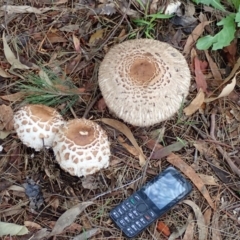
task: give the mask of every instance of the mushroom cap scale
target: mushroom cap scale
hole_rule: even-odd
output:
[[[99,85],[106,103],[110,110],[114,112],[118,117],[131,124],[137,126],[149,126],[160,122],[166,120],[175,114],[180,108],[184,98],[188,95],[191,77],[188,65],[183,55],[177,50],[166,43],[150,39],[138,39],[136,40],[128,40],[111,48],[104,58],[99,69]]]
[[[44,105],[36,104],[30,104],[20,108],[14,115],[14,127],[18,136],[24,144],[35,149],[37,151],[41,150],[44,146],[47,147],[51,147],[56,133],[58,131],[59,127],[65,124],[65,122],[60,114],[53,108]]]
[[[92,174],[98,171],[102,168],[106,168],[109,164],[110,150],[110,144],[107,136],[104,130],[96,123],[90,120],[82,119],[75,119],[67,122],[64,126],[60,128],[54,140],[53,146],[53,150],[55,154],[57,161],[62,169],[68,172],[72,175],[80,177]]]

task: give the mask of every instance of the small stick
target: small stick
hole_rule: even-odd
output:
[[[240,169],[238,169],[238,168],[231,159],[228,155],[226,151],[219,145],[217,144],[216,146],[217,150],[221,153],[223,157],[227,162],[230,167],[234,173],[236,173],[240,178]],[[211,115],[211,125],[210,134],[211,138],[215,141],[217,141],[214,134],[215,128],[215,118],[216,112],[214,111]]]
[[[87,116],[89,112],[98,99],[101,95],[102,94],[98,94],[87,107],[83,115],[83,118],[87,118]]]

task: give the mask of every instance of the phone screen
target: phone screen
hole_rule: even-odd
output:
[[[169,172],[162,177],[156,181],[151,184],[146,186],[146,189],[144,189],[144,192],[159,209],[161,209],[165,207],[171,202],[174,200],[179,199],[179,195],[180,196],[184,193],[185,193],[186,189],[182,182],[177,178],[176,178]]]

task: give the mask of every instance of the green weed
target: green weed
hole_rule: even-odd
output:
[[[170,15],[164,14],[161,12],[159,12],[155,14],[148,14],[148,10],[149,6],[148,3],[145,7],[141,0],[137,0],[137,1],[144,11],[144,16],[141,18],[132,20],[132,21],[136,26],[136,27],[140,29],[141,33],[142,31],[144,35],[144,37],[149,38],[154,38],[155,28],[158,19],[168,19],[172,17],[174,15]],[[136,34],[135,33],[132,37],[135,37]],[[131,38],[131,36],[129,37]]]
[[[42,78],[38,75],[34,74],[33,73],[27,76],[26,81],[19,83],[18,87],[20,91],[26,94],[24,102],[35,104],[42,104],[50,106],[56,106],[66,102],[67,105],[64,111],[68,110],[80,97],[77,91],[77,87],[70,81],[64,81],[58,78],[55,74],[48,70],[44,69],[44,70],[48,76],[48,80]]]
[[[210,5],[216,9],[222,11],[226,16],[221,21],[217,23],[217,26],[223,27],[222,28],[218,33],[213,36],[209,35],[203,37],[198,40],[196,45],[199,50],[204,50],[209,49],[212,45],[212,50],[217,50],[229,45],[234,38],[237,27],[240,27],[240,1],[238,0],[227,0],[228,4],[232,5],[233,12],[228,12],[226,11],[226,7],[219,1],[221,0],[192,0],[194,3]]]

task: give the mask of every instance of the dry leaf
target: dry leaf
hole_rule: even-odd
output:
[[[236,37],[230,44],[230,45],[223,48],[223,52],[225,53],[228,64],[229,65],[232,67],[236,64],[237,49],[238,47],[238,40]]]
[[[193,62],[194,60],[194,65],[195,77],[196,75],[195,79],[197,86],[198,91],[199,91],[201,87],[203,91],[203,92],[207,92],[207,84],[206,79],[202,71],[201,66],[201,61],[197,58],[199,57],[194,57]]]
[[[99,233],[100,232],[100,228],[95,228],[88,230],[83,232],[83,233],[78,235],[71,239],[74,240],[84,240],[89,239],[93,236]]]
[[[239,70],[240,66],[240,57],[239,57],[231,72],[227,78],[225,79],[224,80],[210,95],[211,95],[217,91],[218,89],[224,85],[233,78],[238,70]]]
[[[29,69],[29,67],[23,64],[17,59],[12,51],[8,45],[5,37],[5,32],[3,32],[2,40],[3,40],[4,53],[7,60],[12,66],[12,69],[16,69],[14,68],[21,69]]]
[[[215,240],[222,240],[220,228],[219,230],[219,212],[215,212],[213,215],[212,220],[212,238],[210,239]]]
[[[45,81],[48,85],[53,86],[52,82],[49,78],[46,72],[42,69],[40,69],[39,74],[40,78]]]
[[[135,147],[131,146],[125,142],[125,141],[121,136],[117,136],[119,137],[117,138],[120,144],[131,154],[136,157],[138,157],[139,153]]]
[[[186,144],[183,142],[176,142],[168,146],[164,147],[160,149],[156,149],[152,152],[151,157],[151,159],[160,159],[167,156],[173,152],[181,150]]]
[[[220,185],[216,182],[216,180],[213,176],[202,174],[198,174],[199,176],[202,180],[205,185],[211,185],[216,186]]]
[[[15,223],[0,222],[0,237],[7,235],[14,236],[19,236],[27,234],[29,232],[27,228],[25,226],[14,224]]]
[[[54,31],[54,29],[52,29],[52,32],[48,32],[47,35],[47,37],[46,37],[49,42],[52,43],[59,43],[64,42],[62,43],[68,42],[68,40],[62,36],[60,32],[58,31]],[[42,41],[42,36],[41,39]]]
[[[18,92],[16,93],[7,95],[1,96],[0,97],[1,98],[4,100],[12,102],[20,101],[23,100],[26,95],[27,94],[22,92]]]
[[[83,228],[80,224],[74,223],[73,223],[68,227],[66,228],[66,232],[77,232],[75,231],[80,232],[81,232]]]
[[[94,34],[91,35],[89,42],[90,45],[92,45],[98,40],[103,38],[104,30],[105,29],[101,29],[97,30]]]
[[[57,197],[52,197],[50,200],[49,205],[53,207],[54,211],[56,211],[60,204],[59,198],[56,196]]]
[[[51,236],[59,234],[63,232],[65,228],[69,226],[74,222],[76,218],[84,209],[93,204],[95,204],[92,202],[85,202],[78,204],[73,207],[62,214],[57,221],[50,235],[48,236]]]
[[[170,232],[169,228],[164,222],[160,221],[157,223],[157,229],[160,233],[161,232],[166,236],[170,236],[171,233]]]
[[[189,105],[183,110],[186,116],[189,116],[196,112],[198,110],[199,110],[203,103],[204,103],[205,95],[202,89],[203,88],[200,88],[198,93],[197,95],[190,104],[191,105]]]
[[[30,221],[24,221],[24,226],[34,228],[40,230],[38,229],[42,229],[42,227],[38,224],[34,222]]]
[[[188,223],[184,236],[182,240],[187,240],[194,239],[194,228],[195,224],[193,220],[192,214],[189,214],[188,219]]]
[[[204,217],[206,226],[210,226],[211,218],[212,211],[210,208],[208,209],[204,212]],[[208,239],[208,230],[207,232],[206,239]]]
[[[105,98],[101,98],[97,103],[97,108],[99,111],[104,112],[104,111],[107,107],[106,103],[104,99]]]
[[[232,80],[232,82],[228,84],[224,87],[222,91],[219,95],[218,97],[209,98],[205,99],[205,102],[208,103],[220,98],[228,96],[234,89],[236,84],[236,77],[240,72],[240,71],[238,72],[237,72]]]
[[[210,24],[212,22],[210,21],[205,21],[200,23],[199,23],[193,31],[189,36],[185,45],[183,52],[183,54],[189,54],[193,45],[202,34],[204,30],[204,27]]]
[[[64,26],[59,29],[61,31],[70,32],[71,33],[75,31],[79,30],[80,26],[79,28],[79,25],[75,24],[72,24]]]
[[[209,54],[207,50],[204,51],[210,67],[212,73],[215,80],[222,80],[222,78],[221,74],[217,65],[213,60]]]
[[[173,165],[181,170],[187,177],[191,179],[191,180],[198,189],[202,194],[207,201],[210,206],[214,209],[215,209],[214,203],[213,202],[209,194],[209,193],[200,177],[197,174],[193,169],[189,166],[178,156],[172,153],[172,154],[167,157],[167,161]]]
[[[47,228],[44,228],[40,230],[34,234],[31,238],[33,240],[33,239],[36,240],[40,240],[45,239],[45,236],[46,238],[49,234],[50,233]]]
[[[117,12],[116,11],[116,10],[114,2],[110,3],[100,4],[96,10],[95,10],[98,14],[103,15],[111,15]]]
[[[90,175],[89,175],[85,177],[84,177],[81,182],[82,182],[82,184],[83,188],[93,190],[98,188],[99,186],[98,187],[98,182],[94,176]]]
[[[0,131],[0,139],[2,139],[2,140],[6,138],[10,133],[11,135],[11,132],[9,131]]]
[[[175,240],[179,238],[181,235],[182,237],[182,234],[186,231],[187,225],[188,224],[185,224],[181,227],[177,227],[177,231],[176,229],[169,237],[168,240]]]
[[[2,76],[4,78],[9,78],[12,76],[9,74],[0,67],[0,76]]]
[[[4,130],[8,131],[13,130],[13,111],[10,106],[7,106],[3,104],[1,105],[0,106],[0,130],[6,129]]]
[[[79,39],[74,35],[76,34],[73,34],[73,41],[76,52],[80,53],[80,43]]]
[[[49,8],[42,8],[38,9],[34,7],[28,6],[23,6],[7,5],[3,5],[0,9],[7,12],[9,14],[18,13],[22,14],[20,13],[30,13],[41,14],[49,11],[53,11],[54,9],[53,7]],[[56,7],[55,10],[57,10]]]
[[[130,129],[124,124],[119,121],[112,119],[106,118],[102,118],[101,121],[106,124],[111,126],[112,127],[116,129],[125,135],[135,148],[137,149],[138,153],[139,160],[140,166],[144,166],[146,162],[145,159],[145,157],[142,150],[139,146],[132,133]]]
[[[206,237],[208,229],[206,225],[205,220],[201,211],[199,207],[193,202],[189,200],[185,200],[182,202],[192,207],[193,210],[197,220],[198,230],[199,235],[198,240],[206,240]]]

